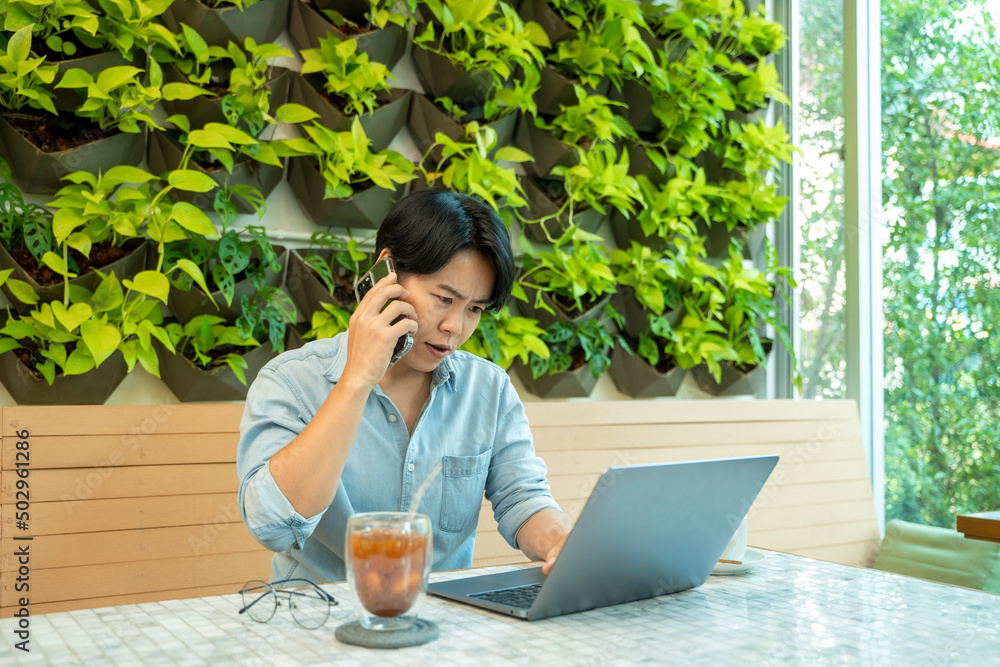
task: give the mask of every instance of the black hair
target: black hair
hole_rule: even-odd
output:
[[[515,272],[509,232],[497,212],[484,202],[472,196],[441,188],[429,188],[416,191],[399,200],[388,213],[379,228],[376,239],[376,256],[387,247],[400,278],[410,274],[431,274],[441,269],[461,250],[475,250],[494,268],[495,281],[488,308],[496,312],[505,304],[511,293]]]

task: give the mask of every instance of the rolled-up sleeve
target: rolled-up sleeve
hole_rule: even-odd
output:
[[[237,456],[237,473],[240,481],[238,499],[244,522],[251,534],[266,548],[279,552],[295,547],[301,548],[322,518],[323,512],[308,518],[299,515],[277,485],[271,473],[269,462],[274,454],[294,439],[313,416],[287,378],[270,364],[262,369],[248,391],[240,429],[241,433]]]
[[[493,453],[486,485],[486,498],[491,502],[499,532],[511,547],[518,548],[516,538],[521,526],[539,511],[550,508],[560,509],[552,496],[546,476],[545,462],[535,454],[532,437],[523,405],[512,385],[505,377],[500,397]]]

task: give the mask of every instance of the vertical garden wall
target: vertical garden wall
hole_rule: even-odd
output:
[[[776,312],[789,275],[769,258],[764,231],[784,206],[772,173],[793,151],[783,126],[767,123],[771,106],[785,102],[772,60],[785,41],[780,25],[735,0],[648,4],[628,0],[416,1],[371,4],[361,0],[262,0],[235,4],[156,0],[72,1],[0,0],[3,17],[0,60],[0,279],[10,305],[0,331],[0,380],[18,403],[101,403],[136,365],[161,378],[180,400],[238,400],[261,365],[281,350],[345,330],[353,303],[353,277],[368,268],[370,241],[391,204],[411,189],[440,185],[476,195],[496,206],[511,229],[522,265],[514,300],[498,314],[485,319],[465,348],[517,373],[528,390],[541,397],[587,396],[604,373],[629,397],[672,396],[688,373],[709,393],[761,393],[761,371],[775,341],[788,338]],[[260,220],[275,189],[285,181],[313,234],[307,247],[283,248]],[[389,73],[402,62],[415,71],[419,90],[403,89]],[[388,148],[407,127],[416,149],[406,154]]]

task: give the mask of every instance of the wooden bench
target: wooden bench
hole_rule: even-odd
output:
[[[236,502],[235,455],[242,404],[186,404],[153,406],[2,407],[0,494],[0,616],[9,616],[18,606],[19,549],[28,546],[31,611],[35,613],[236,592],[246,580],[269,577],[271,553],[259,546],[244,527]],[[782,459],[751,511],[750,540],[752,545],[846,563],[869,566],[877,550],[879,537],[854,402],[756,401],[635,401],[526,403],[538,451],[547,461],[554,495],[572,519],[576,517],[601,471],[612,465],[777,453]],[[525,560],[499,537],[489,504],[484,503],[474,562],[478,566]],[[30,496],[28,530],[18,530],[18,441],[28,443]]]

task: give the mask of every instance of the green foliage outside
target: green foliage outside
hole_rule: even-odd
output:
[[[843,1],[800,4],[801,25],[800,142],[804,155],[800,161],[801,233],[800,263],[798,267],[800,322],[799,368],[803,381],[801,396],[807,398],[844,398],[845,348],[844,298],[845,294],[844,188],[843,24]]]
[[[1000,509],[1000,231],[1000,99],[996,87],[1000,76],[1000,40],[995,30],[1000,21],[1000,8],[986,0],[882,0],[882,111],[884,235],[886,515],[893,518],[951,527],[957,514]]]
[[[956,514],[1000,509],[1000,269],[1000,96],[996,95],[1000,71],[999,13],[987,14],[988,0],[949,1],[882,0],[882,41],[883,260],[886,517],[953,528]],[[800,364],[806,398],[843,397],[845,360],[844,321],[843,60],[843,7],[837,3],[802,3],[801,145],[806,155],[802,185],[801,345]]]

